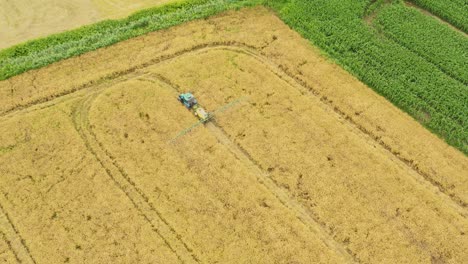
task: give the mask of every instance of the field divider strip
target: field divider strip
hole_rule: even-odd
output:
[[[200,261],[191,248],[183,241],[181,237],[162,215],[155,207],[147,196],[136,184],[124,170],[117,163],[115,159],[104,147],[102,143],[98,141],[89,123],[88,116],[89,111],[95,98],[99,95],[99,91],[83,99],[79,104],[75,105],[73,116],[75,127],[85,144],[87,149],[96,159],[114,183],[127,197],[138,211],[151,226],[153,230],[164,242],[168,247],[178,258],[183,263],[200,263]]]
[[[10,249],[13,253],[18,263],[31,263],[35,264],[37,263],[31,254],[29,249],[26,243],[3,206],[4,202],[4,197],[2,193],[0,196],[0,234],[7,244]]]
[[[33,106],[39,103],[44,103],[65,95],[73,94],[80,90],[92,88],[106,81],[111,81],[115,79],[133,74],[138,70],[142,69],[175,59],[183,55],[206,52],[218,49],[231,51],[249,55],[267,66],[273,73],[293,86],[305,91],[314,96],[318,97],[322,103],[334,111],[337,115],[342,117],[350,124],[377,143],[382,148],[387,151],[412,170],[416,172],[423,180],[428,182],[437,188],[436,192],[454,202],[459,207],[457,210],[463,217],[467,217],[466,209],[468,204],[455,194],[448,193],[447,189],[425,172],[418,168],[418,167],[411,158],[402,156],[400,152],[394,149],[380,138],[354,120],[337,106],[335,105],[317,90],[310,85],[305,81],[291,73],[287,68],[282,65],[277,65],[269,60],[259,47],[235,41],[221,41],[201,44],[184,49],[168,55],[164,55],[150,60],[137,66],[134,66],[122,71],[115,72],[107,75],[97,80],[94,80],[80,86],[74,88],[67,92],[64,92],[44,98],[40,98],[30,103],[12,108],[0,114],[0,119],[7,115]],[[286,80],[283,76],[286,76],[293,81]]]

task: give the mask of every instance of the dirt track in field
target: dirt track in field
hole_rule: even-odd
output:
[[[29,40],[68,30],[107,19],[113,19],[125,17],[141,9],[155,6],[173,1],[174,0],[140,0],[136,1],[124,0],[49,0],[42,1],[37,0],[0,0],[0,49],[6,48],[13,45]]]
[[[3,240],[1,257],[40,263],[59,262],[124,262],[137,259],[141,262],[236,263],[249,261],[265,263],[356,262],[371,263],[398,262],[427,263],[436,261],[462,263],[468,258],[463,250],[467,244],[467,159],[338,67],[320,56],[318,52],[265,9],[258,8],[224,14],[134,39],[0,82],[0,142],[1,204],[6,217],[0,217]],[[196,128],[173,143],[172,138],[197,120],[175,100],[177,92],[192,90],[205,107],[212,111],[242,97],[240,102],[218,115],[213,123]]]

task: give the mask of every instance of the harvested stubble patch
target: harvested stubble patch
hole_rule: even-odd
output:
[[[468,258],[461,245],[466,245],[467,159],[463,154],[449,146],[340,68],[322,57],[319,53],[266,9],[257,8],[224,14],[130,40],[0,82],[0,150],[0,165],[2,176],[0,200],[36,261],[47,262],[48,256],[76,261],[126,262],[126,257],[117,253],[134,241],[139,250],[130,250],[133,258],[171,258],[191,256],[201,261],[253,260],[270,262],[292,260],[303,263],[318,262],[339,262],[350,255],[363,262],[417,262],[442,261],[463,262]],[[191,89],[210,111],[242,96],[247,96],[249,101],[218,116],[215,123],[195,130],[172,146],[168,141],[196,119],[175,100],[175,89]],[[302,211],[308,212],[312,222],[296,217]],[[151,224],[166,232],[159,239]],[[296,206],[286,207],[281,192]],[[148,216],[157,214],[162,220],[158,222]],[[264,183],[273,181],[276,188]],[[117,243],[105,239],[117,238]]]

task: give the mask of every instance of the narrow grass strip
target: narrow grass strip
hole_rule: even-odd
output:
[[[257,4],[261,1],[253,0],[186,0],[142,11],[121,20],[108,20],[74,30],[31,41],[0,51],[0,80],[4,80],[32,69],[36,69],[61,60],[75,56],[125,40],[154,31],[163,29],[196,19],[204,18],[226,10],[248,6],[252,6]]]

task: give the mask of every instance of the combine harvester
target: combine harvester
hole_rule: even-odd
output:
[[[214,118],[215,114],[218,114],[230,108],[240,102],[244,98],[240,98],[227,104],[216,110],[212,112],[208,112],[200,105],[199,105],[197,100],[192,93],[183,93],[178,96],[178,100],[200,120],[198,122],[178,133],[178,134],[175,138],[171,140],[171,143],[175,143],[176,140],[181,137],[188,133],[195,128],[202,124],[206,124]]]

